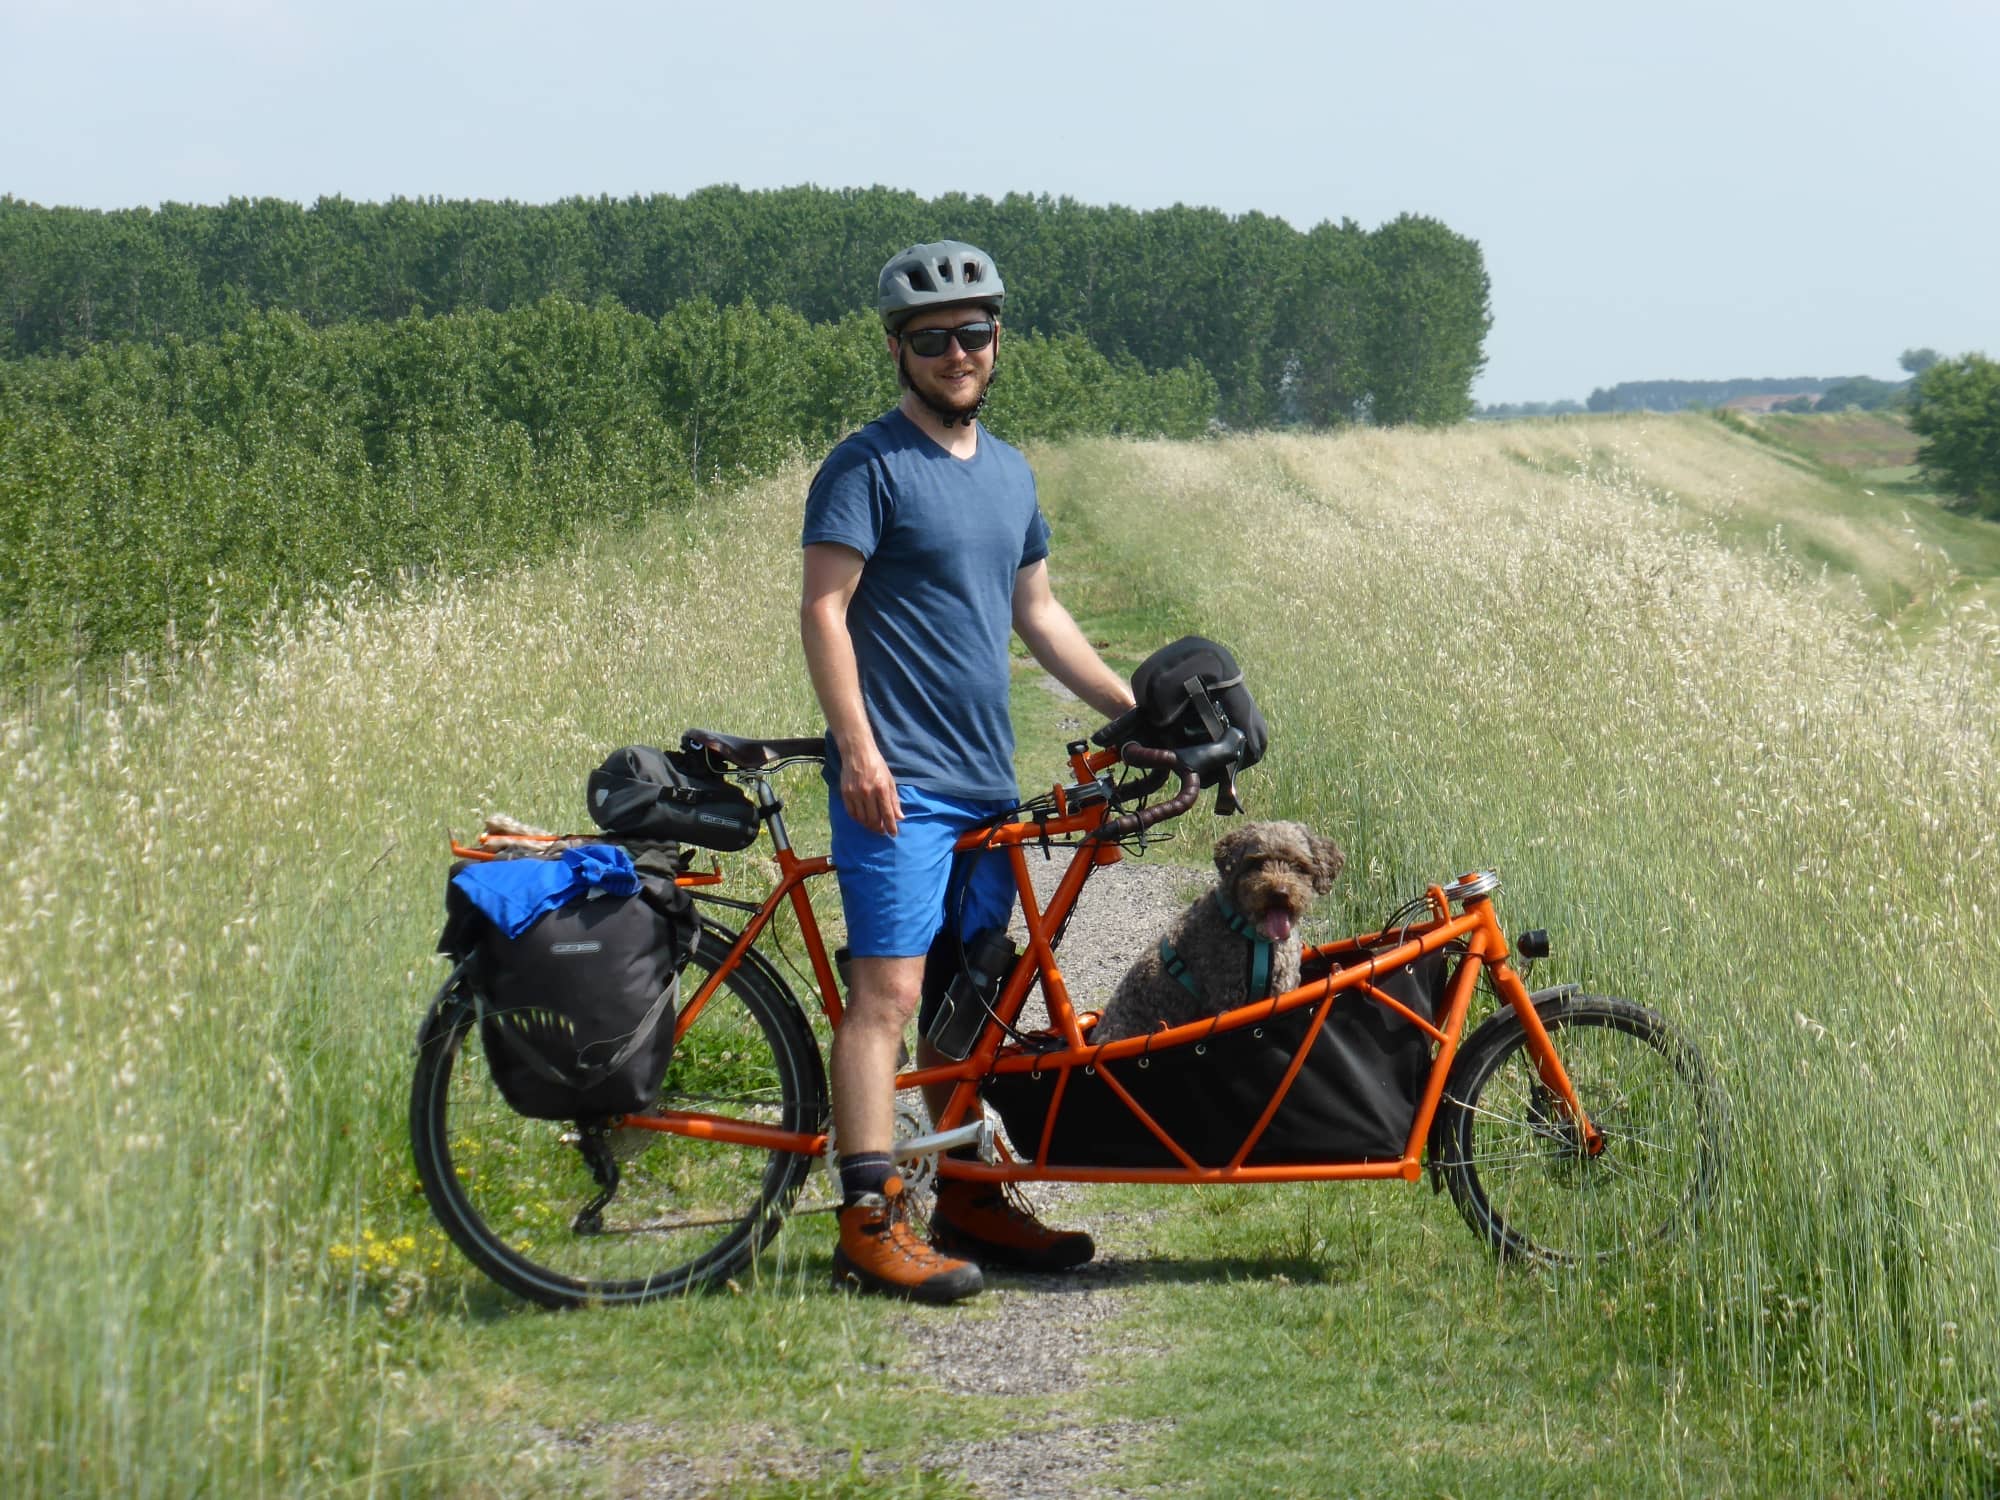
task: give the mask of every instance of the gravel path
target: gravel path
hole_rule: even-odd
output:
[[[1161,1351],[1143,1329],[1120,1325],[1131,1301],[1150,1213],[1129,1214],[1092,1209],[1087,1186],[1038,1183],[1029,1193],[1037,1208],[1059,1222],[1074,1222],[1092,1231],[1100,1252],[1089,1266],[1061,1276],[997,1272],[982,1296],[961,1308],[894,1307],[891,1311],[916,1368],[947,1392],[987,1395],[1002,1405],[1025,1398],[1048,1409],[1001,1436],[967,1443],[937,1437],[920,1451],[881,1455],[868,1465],[890,1474],[906,1462],[964,1474],[983,1496],[1051,1500],[1132,1493],[1120,1482],[1120,1458],[1150,1435],[1145,1423],[1085,1423],[1068,1416],[1065,1397],[1078,1404],[1108,1366],[1146,1360]],[[1129,964],[1202,883],[1199,871],[1131,857],[1094,873],[1059,951],[1065,981],[1079,1009],[1101,1008]],[[631,1424],[542,1436],[551,1447],[572,1451],[642,1442],[655,1453],[628,1476],[631,1492],[658,1500],[695,1500],[759,1474],[771,1481],[797,1483],[846,1471],[848,1453],[789,1448],[776,1428],[760,1424],[737,1432],[728,1452],[696,1459],[677,1449],[671,1425]],[[1038,900],[1045,903],[1066,866],[1060,850],[1054,859],[1030,863]],[[1029,1001],[1028,1025],[1046,1020],[1038,995]]]
[[[1095,1210],[1089,1204],[1092,1188],[1068,1184],[1037,1184],[1028,1196],[1050,1219],[1089,1228],[1099,1244],[1092,1264],[1063,1276],[998,1273],[977,1301],[958,1309],[898,1308],[893,1313],[919,1368],[945,1391],[1049,1403],[1049,1412],[1000,1437],[960,1444],[938,1439],[920,1453],[882,1455],[879,1466],[887,1472],[906,1462],[963,1473],[984,1496],[1052,1500],[1130,1493],[1119,1479],[1120,1456],[1149,1436],[1145,1423],[1082,1423],[1067,1416],[1063,1398],[1080,1397],[1114,1360],[1145,1360],[1161,1351],[1142,1330],[1119,1326],[1131,1300],[1148,1214],[1131,1215]],[[1093,874],[1057,954],[1064,980],[1079,1010],[1101,1009],[1131,963],[1203,885],[1203,872],[1161,860],[1128,857]],[[641,1494],[666,1500],[709,1495],[727,1475],[759,1474],[790,1482],[846,1470],[846,1452],[787,1451],[774,1428],[744,1429],[730,1454],[697,1463],[671,1451],[671,1443],[641,1470]],[[1039,901],[1045,905],[1067,866],[1067,850],[1046,861],[1030,855],[1030,873]],[[1031,1028],[1047,1023],[1038,994],[1030,998],[1023,1022]],[[1044,676],[1040,685],[1060,700],[1072,695]],[[567,1434],[565,1446],[590,1445],[589,1434]],[[1081,733],[1081,722],[1066,718],[1062,732]],[[1025,940],[1017,913],[1014,938]]]
[[[1090,1211],[1087,1186],[1036,1184],[1027,1195],[1046,1218],[1090,1228],[1099,1248],[1091,1265],[1063,1275],[998,1274],[979,1302],[990,1318],[991,1337],[969,1339],[951,1312],[911,1309],[904,1315],[906,1340],[924,1354],[942,1388],[969,1393],[1057,1398],[1080,1395],[1114,1361],[1142,1361],[1161,1352],[1140,1330],[1118,1326],[1131,1299],[1132,1257],[1143,1248],[1143,1226],[1127,1216]],[[1117,1479],[1121,1453],[1148,1436],[1139,1423],[1086,1424],[1067,1419],[1059,1403],[1053,1419],[972,1444],[939,1445],[924,1454],[925,1464],[963,1472],[983,1495],[1037,1500],[1128,1493]],[[1092,875],[1057,957],[1072,1000],[1080,1010],[1101,1008],[1132,961],[1185,903],[1200,877],[1188,868],[1129,858]],[[1066,867],[1060,858],[1030,867],[1039,900],[1045,902]],[[1045,1021],[1038,997],[1029,1004],[1033,1025]]]

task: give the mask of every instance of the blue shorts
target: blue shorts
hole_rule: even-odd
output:
[[[964,800],[901,785],[898,790],[902,815],[895,838],[863,829],[847,812],[836,787],[830,794],[831,854],[838,878],[851,953],[859,957],[925,957],[938,933],[948,928],[964,939],[1007,924],[1016,895],[1011,862],[1003,849],[955,854],[953,846],[963,832],[1010,810],[1013,803]]]

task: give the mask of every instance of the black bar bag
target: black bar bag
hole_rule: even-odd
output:
[[[585,1121],[646,1110],[655,1103],[672,1056],[679,972],[694,952],[700,926],[688,894],[669,879],[642,871],[640,892],[627,898],[600,893],[546,912],[515,939],[505,938],[454,885],[447,885],[447,921],[440,949],[468,962],[468,976],[480,1003],[482,1045],[496,1086],[514,1111],[530,1118]]]

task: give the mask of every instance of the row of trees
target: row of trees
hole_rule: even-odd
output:
[[[1742,378],[1723,380],[1664,380],[1625,382],[1592,391],[1585,408],[1591,412],[1644,411],[1668,412],[1691,408],[1710,409],[1746,396],[1783,394],[1793,397],[1773,409],[1788,412],[1882,410],[1907,405],[1913,381],[1889,382],[1865,376],[1842,377]],[[1898,363],[1913,379],[1941,361],[1937,350],[1923,347],[1904,349]],[[1515,414],[1514,408],[1484,408],[1478,415]]]
[[[817,326],[792,309],[686,301],[658,318],[551,297],[518,309],[314,328],[296,314],[247,313],[239,329],[210,340],[102,345],[76,357],[0,362],[0,672],[0,683],[195,635],[234,635],[265,612],[366,579],[388,582],[414,570],[453,574],[530,556],[592,527],[619,523],[828,446],[893,404],[898,392],[875,318],[859,314]],[[1008,335],[988,416],[995,431],[1021,441],[1090,432],[1198,436],[1209,428],[1216,385],[1195,363],[1158,373],[1108,358],[1079,336]]]
[[[1687,409],[1711,409],[1745,396],[1806,394],[1816,397],[1837,383],[1837,378],[1819,377],[1766,378],[1709,380],[1654,380],[1621,382],[1612,386],[1593,389],[1585,403],[1587,411],[1598,413],[1633,411],[1671,412]]]
[[[271,199],[110,212],[43,208],[0,196],[0,357],[79,352],[106,342],[207,337],[242,326],[254,310],[290,310],[312,327],[429,313],[525,306],[553,293],[590,304],[605,298],[655,319],[688,300],[787,307],[818,324],[870,306],[877,269],[899,247],[947,235],[978,242],[995,255],[1009,288],[1008,323],[1021,331],[1086,337],[1103,355],[1165,370],[1196,359],[1219,385],[1217,415],[1230,424],[1451,422],[1466,416],[1490,321],[1487,277],[1478,245],[1432,219],[1407,215],[1369,231],[1348,220],[1300,231],[1273,217],[1180,206],[1147,212],[1041,196],[923,198],[886,188],[752,192],[718,186],[687,195],[565,200],[551,205],[400,199],[376,205],[324,197],[308,207]]]

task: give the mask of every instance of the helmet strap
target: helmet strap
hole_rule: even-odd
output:
[[[969,427],[977,417],[988,400],[993,382],[997,379],[998,371],[997,343],[993,367],[979,397],[968,410],[948,407],[935,400],[919,385],[913,381],[907,369],[907,351],[903,349],[899,338],[897,365],[900,382],[903,388],[915,395],[921,404],[935,416],[946,429],[962,424]]]

